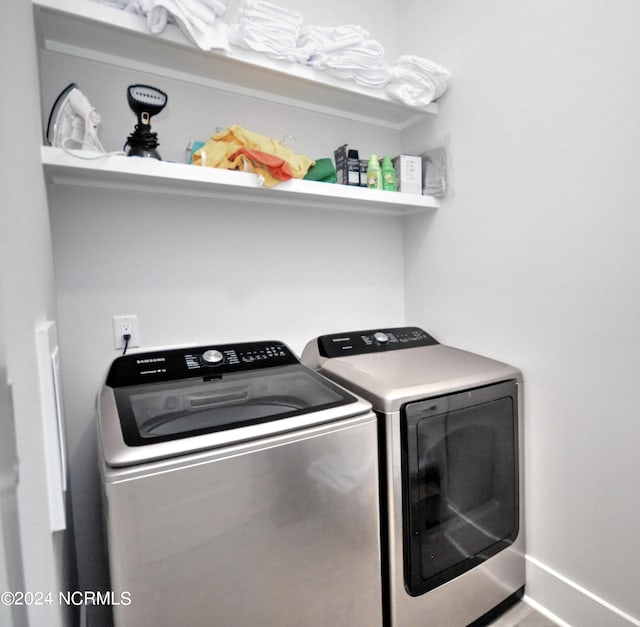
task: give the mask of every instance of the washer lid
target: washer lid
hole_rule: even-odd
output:
[[[301,365],[292,365],[249,372],[237,372],[214,378],[195,378],[114,388],[114,394],[124,441],[129,446],[137,446],[241,427],[272,420],[276,420],[351,403],[357,401],[352,395]]]
[[[100,396],[99,417],[102,448],[107,464],[114,466],[127,465],[231,444],[369,412],[370,404],[359,399],[324,377],[302,365],[283,343],[265,342],[220,346],[212,346],[147,353],[138,353],[119,358],[113,363]]]

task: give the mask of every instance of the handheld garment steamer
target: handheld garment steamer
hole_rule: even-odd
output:
[[[151,132],[150,119],[164,109],[168,100],[167,95],[159,89],[146,85],[136,84],[128,86],[127,95],[128,103],[133,112],[137,115],[137,123],[134,130],[127,139],[125,146],[130,146],[127,156],[151,157],[160,160],[162,159],[156,149],[159,144],[157,140],[157,133]]]

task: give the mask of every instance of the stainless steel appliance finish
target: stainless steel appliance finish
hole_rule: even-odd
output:
[[[115,627],[188,625],[192,627],[300,626],[375,625],[382,624],[377,424],[370,405],[300,364],[288,348],[280,342],[260,342],[126,355],[113,363],[99,399],[99,427],[105,514],[112,590],[116,599],[131,599],[114,607]]]
[[[525,582],[523,497],[522,375],[515,367],[468,352],[442,345],[421,329],[409,327],[339,333],[320,337],[308,343],[302,355],[302,362],[373,403],[380,420],[383,500],[383,549],[387,564],[383,577],[386,594],[386,619],[395,627],[462,627],[479,619],[498,605],[521,593]]]

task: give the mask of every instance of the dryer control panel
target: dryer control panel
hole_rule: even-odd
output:
[[[134,353],[117,358],[112,365],[105,384],[113,388],[147,383],[182,379],[186,378],[215,376],[261,368],[298,364],[299,360],[284,343],[277,341],[264,341],[225,345],[192,347],[145,353]]]
[[[354,331],[321,336],[318,339],[318,347],[320,355],[329,358],[379,352],[409,348],[420,347],[438,344],[437,340],[418,327],[399,327],[395,328],[377,329],[361,331]]]

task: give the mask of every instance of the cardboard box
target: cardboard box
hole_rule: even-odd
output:
[[[393,164],[396,172],[398,191],[413,194],[422,195],[422,159],[420,156],[400,155],[391,160]]]
[[[337,184],[360,186],[360,168],[358,151],[353,149],[347,150],[347,144],[341,146],[334,151],[337,179]]]

